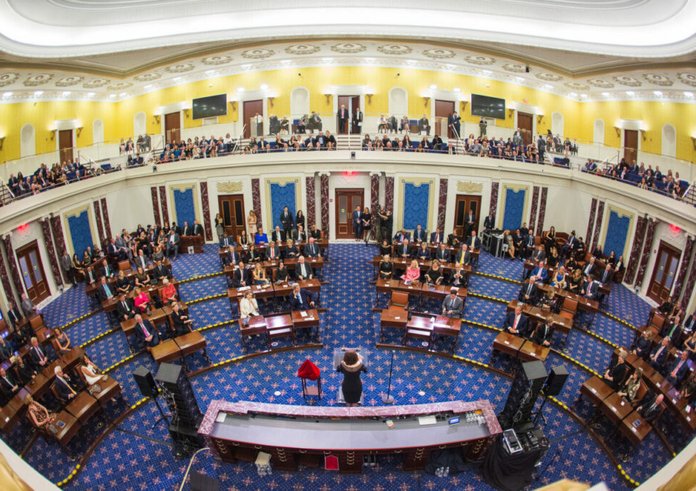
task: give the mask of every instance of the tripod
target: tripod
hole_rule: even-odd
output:
[[[541,405],[539,409],[535,415],[533,422],[535,426],[540,417],[541,418],[543,422],[544,426],[546,426],[547,422],[543,414],[543,410],[544,406],[546,403],[547,399],[546,394],[542,392],[541,395],[543,398]]]
[[[394,404],[395,400],[393,396],[390,395],[392,376],[395,351],[391,349],[391,354],[390,369],[388,383],[388,389],[386,394],[383,394],[382,399],[383,404]]]
[[[169,426],[169,421],[166,416],[158,400],[159,394],[160,393],[156,393],[153,397],[155,403],[160,413],[160,418],[156,420],[154,424],[152,425],[153,429],[160,421],[165,421],[165,422],[168,428]]]

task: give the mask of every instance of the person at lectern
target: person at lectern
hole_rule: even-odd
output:
[[[361,372],[366,372],[362,357],[354,351],[347,351],[344,355],[343,359],[337,370],[345,375],[342,384],[342,389],[345,402],[348,407],[353,407],[359,405],[362,394],[362,385],[360,375]]]

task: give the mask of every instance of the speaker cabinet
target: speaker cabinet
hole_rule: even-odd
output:
[[[534,361],[521,364],[521,369],[517,373],[512,385],[504,408],[498,417],[501,428],[506,429],[530,421],[531,413],[538,396],[548,376],[547,371],[543,363],[539,361]]]
[[[146,368],[142,366],[138,366],[132,374],[137,384],[142,395],[146,397],[152,397],[157,393],[157,389],[155,381],[151,372]]]
[[[562,365],[560,366],[552,367],[545,385],[544,392],[545,396],[554,396],[558,395],[561,391],[569,375],[567,369]]]
[[[172,425],[182,428],[187,427],[197,429],[199,424],[203,417],[199,408],[189,380],[181,366],[176,364],[166,363],[162,363],[155,378],[162,389],[170,411],[172,415]]]

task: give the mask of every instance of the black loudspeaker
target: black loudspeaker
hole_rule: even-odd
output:
[[[505,429],[524,423],[529,422],[532,410],[539,394],[547,378],[547,371],[544,365],[541,361],[534,361],[521,364],[521,369],[517,371],[516,376],[512,384],[504,409],[498,416],[499,422],[502,428]]]
[[[554,396],[558,395],[561,391],[569,374],[566,368],[562,365],[560,366],[552,367],[547,380],[544,388],[544,392],[545,396]]]
[[[186,427],[197,429],[199,424],[203,417],[199,408],[189,380],[181,366],[176,364],[166,363],[162,363],[155,378],[162,389],[170,411],[172,415],[172,426]]]
[[[137,384],[142,395],[146,397],[152,397],[157,394],[157,387],[155,381],[151,372],[146,368],[142,366],[138,366],[132,374]]]

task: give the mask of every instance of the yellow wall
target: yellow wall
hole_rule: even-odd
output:
[[[333,117],[333,99],[322,94],[333,85],[360,85],[372,87],[375,96],[366,99],[365,116],[377,116],[388,113],[388,96],[390,88],[399,87],[408,90],[409,115],[414,118],[431,113],[421,94],[428,93],[430,85],[435,84],[439,90],[450,91],[457,87],[465,94],[476,93],[504,98],[508,107],[513,101],[539,107],[545,115],[537,124],[537,131],[544,134],[551,126],[552,112],[560,112],[564,117],[564,134],[581,142],[592,142],[594,120],[600,118],[605,121],[605,144],[617,147],[620,143],[614,128],[616,119],[642,119],[649,128],[641,144],[644,151],[661,154],[661,130],[665,123],[672,123],[677,131],[677,158],[694,161],[694,149],[690,136],[696,133],[696,104],[641,102],[579,102],[545,92],[509,83],[446,72],[427,71],[413,68],[388,68],[372,66],[346,67],[326,66],[247,72],[226,77],[219,77],[160,90],[119,102],[35,102],[0,104],[0,136],[6,136],[0,155],[1,162],[20,158],[20,129],[27,122],[35,126],[37,154],[56,150],[56,144],[47,128],[55,120],[80,118],[84,128],[78,140],[78,146],[92,145],[92,123],[96,118],[104,121],[104,140],[113,142],[132,135],[135,113],[145,111],[148,133],[161,133],[162,118],[152,116],[158,107],[190,100],[194,98],[223,93],[234,94],[240,86],[247,91],[258,91],[263,83],[268,84],[270,92],[277,94],[267,112],[281,116],[290,114],[290,94],[293,88],[302,86],[310,91],[311,109],[325,117]],[[227,115],[219,118],[220,124],[239,120],[240,104],[229,104]],[[465,121],[478,122],[478,117],[472,116],[469,104],[463,102],[458,108]],[[184,128],[200,127],[201,121],[192,119],[190,111],[185,111]],[[495,123],[500,127],[511,128],[513,124],[511,113],[507,110],[506,119]]]

